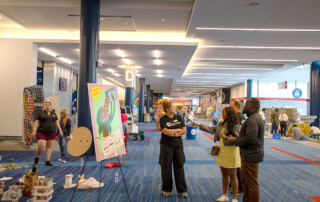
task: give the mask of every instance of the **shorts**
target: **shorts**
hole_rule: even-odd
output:
[[[55,140],[56,138],[57,132],[42,133],[37,131],[37,140]]]

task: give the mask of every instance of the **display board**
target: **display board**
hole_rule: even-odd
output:
[[[113,85],[108,85],[88,84],[88,88],[90,107],[91,117],[93,132],[93,136],[95,148],[95,152],[97,161],[108,159],[116,156],[125,154],[125,147],[120,112],[120,108],[118,96],[118,90],[117,86]]]

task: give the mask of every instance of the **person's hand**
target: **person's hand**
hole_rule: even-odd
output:
[[[231,144],[235,144],[235,140],[238,139],[236,137],[232,137],[227,139],[227,143]]]
[[[226,133],[221,133],[220,132],[219,137],[227,139],[228,137],[224,134]]]
[[[31,134],[32,137],[35,137],[36,135],[36,131],[33,131]]]
[[[55,140],[57,141],[58,140],[58,136],[56,136]]]
[[[65,138],[68,140],[70,140],[70,137],[68,136]]]
[[[63,132],[61,130],[59,133],[62,138],[63,136]]]
[[[191,122],[191,126],[199,126],[201,125],[195,122]]]

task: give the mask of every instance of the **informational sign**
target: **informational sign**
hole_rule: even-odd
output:
[[[293,90],[292,94],[294,98],[300,98],[302,96],[302,92],[301,89],[297,88]]]
[[[278,83],[278,90],[287,89],[287,81],[282,82]]]
[[[120,113],[120,109],[118,95],[118,90],[117,86],[113,85],[108,85],[88,84],[88,88],[90,105],[91,116],[95,149],[96,157],[97,161],[108,159],[116,156],[125,154],[125,145],[124,141],[122,125]]]

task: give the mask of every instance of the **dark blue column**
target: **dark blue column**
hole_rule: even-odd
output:
[[[251,98],[252,96],[252,92],[253,80],[249,79],[248,81],[247,79],[247,99]]]
[[[92,127],[91,120],[89,103],[87,83],[96,83],[96,68],[98,53],[97,55],[99,27],[100,4],[100,0],[81,0],[81,6],[80,29],[80,60],[79,83],[79,100],[78,127],[87,127],[92,132]]]
[[[151,112],[149,112],[150,104],[150,85],[146,85],[146,112],[149,113]]]
[[[125,106],[130,106],[131,110],[131,113],[133,113],[133,95],[134,87],[126,87],[125,98]]]
[[[320,107],[319,102],[320,104],[320,61],[314,61],[316,62],[312,62],[310,72],[310,115],[316,115],[317,117],[313,123],[311,125],[319,127],[319,123]]]
[[[150,108],[153,108],[153,90],[150,90]]]
[[[140,87],[139,102],[139,122],[144,122],[144,101],[145,85],[145,78],[140,78]]]

